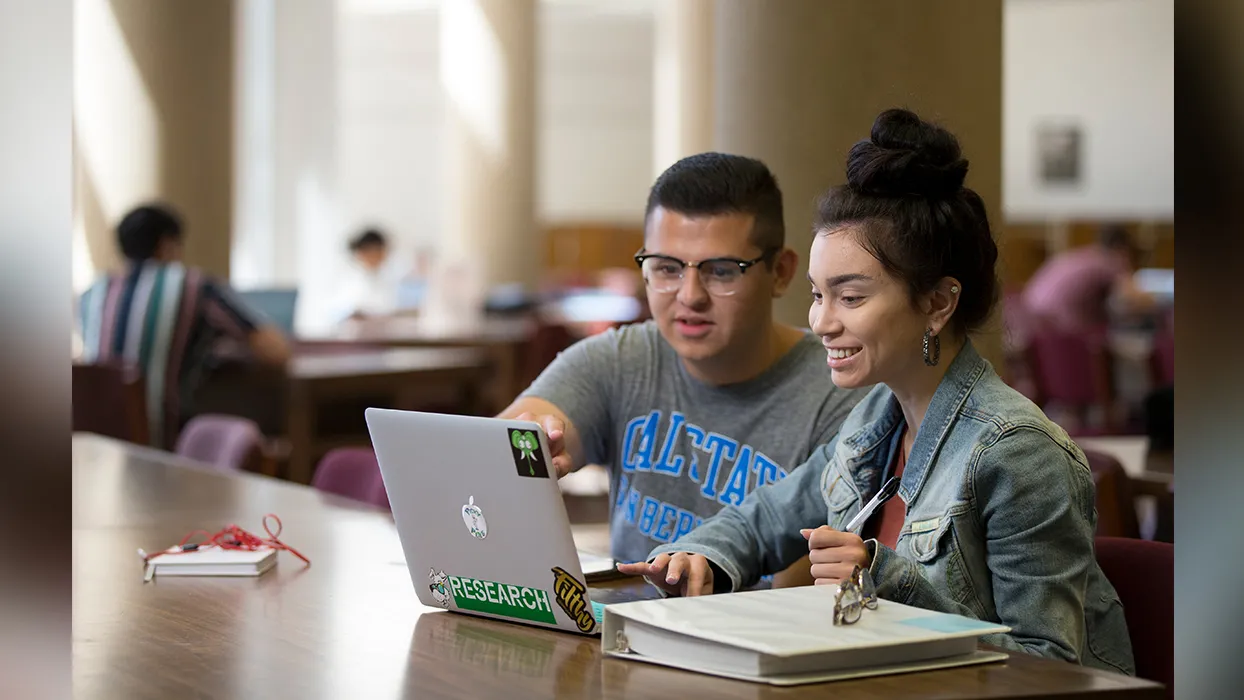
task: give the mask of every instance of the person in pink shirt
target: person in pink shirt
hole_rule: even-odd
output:
[[[1133,277],[1136,266],[1137,250],[1127,231],[1120,226],[1108,226],[1103,228],[1096,243],[1070,250],[1052,257],[1035,273],[1024,289],[1023,300],[1029,312],[1061,329],[1077,331],[1102,327],[1109,321],[1111,308],[1122,314],[1144,313],[1155,306],[1154,298],[1136,286]]]

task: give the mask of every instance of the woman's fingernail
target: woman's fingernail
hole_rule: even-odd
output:
[[[678,577],[674,575],[666,576],[666,584],[676,584],[678,581]]]

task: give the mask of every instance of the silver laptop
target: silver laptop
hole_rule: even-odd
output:
[[[596,635],[603,605],[642,597],[630,591],[589,589],[585,573],[607,573],[614,570],[612,559],[577,553],[542,429],[534,422],[368,408],[365,416],[415,590],[421,603],[463,613]]]

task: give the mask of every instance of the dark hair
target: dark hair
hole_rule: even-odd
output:
[[[148,204],[133,209],[122,218],[116,229],[119,243],[123,255],[129,260],[138,261],[149,259],[155,255],[161,241],[166,238],[181,239],[183,225],[180,216],[167,206],[156,204]]]
[[[847,155],[847,184],[829,189],[820,199],[813,232],[828,232],[847,224],[861,224],[858,230],[861,245],[880,262],[887,272],[907,284],[911,297],[932,290],[943,277],[953,277],[963,285],[951,323],[964,334],[976,330],[986,321],[997,299],[999,286],[996,275],[997,247],[990,230],[984,203],[976,192],[962,185],[969,168],[954,135],[906,110],[891,109],[881,113],[874,122],[869,139],[855,144]]]
[[[645,212],[645,231],[650,216],[658,206],[688,216],[697,216],[741,213],[753,215],[754,221],[751,240],[764,251],[781,249],[785,243],[782,195],[775,178],[766,165],[758,160],[736,155],[708,152],[683,158],[669,167],[657,178],[650,191]]]
[[[1099,245],[1111,249],[1125,250],[1131,252],[1136,246],[1129,232],[1125,226],[1120,224],[1108,224],[1101,227],[1098,233],[1097,238]]]
[[[352,252],[356,252],[362,249],[370,247],[382,247],[387,246],[387,241],[384,235],[375,229],[367,229],[349,241],[349,248]]]

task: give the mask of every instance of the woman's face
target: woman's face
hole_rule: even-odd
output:
[[[809,312],[810,327],[821,339],[827,350],[827,361],[834,384],[843,388],[858,388],[880,383],[892,385],[916,374],[924,365],[922,357],[923,335],[931,320],[913,305],[906,285],[888,274],[877,259],[858,243],[856,226],[848,226],[827,234],[822,232],[815,236],[811,249],[808,274],[813,296]]]

